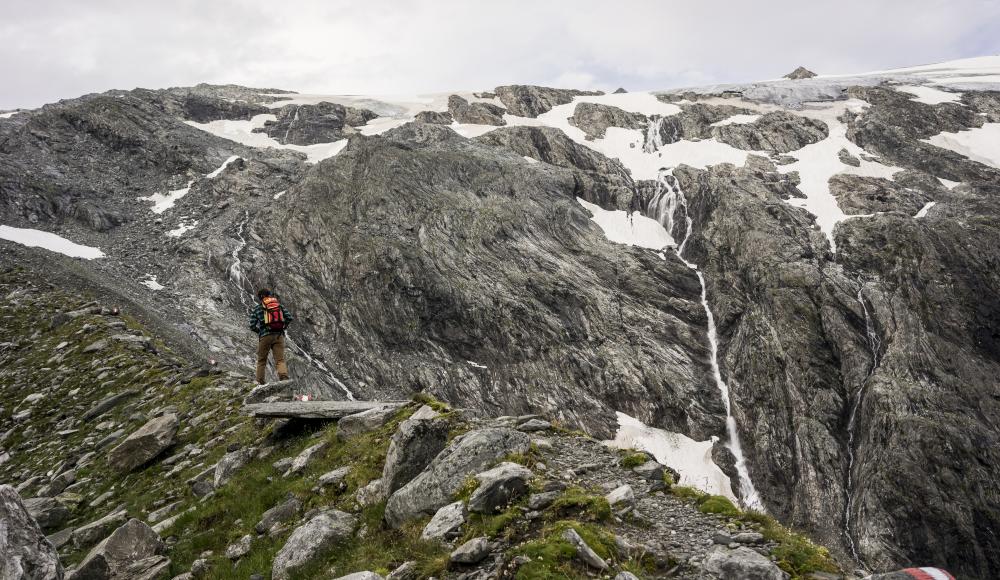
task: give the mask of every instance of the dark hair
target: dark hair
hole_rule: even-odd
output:
[[[272,296],[272,294],[270,290],[265,288],[264,289],[260,289],[257,294],[258,295],[258,299],[262,299],[266,297]]]

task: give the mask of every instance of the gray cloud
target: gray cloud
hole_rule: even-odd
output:
[[[0,8],[0,108],[26,107],[112,88],[159,87],[222,81],[311,92],[393,94],[488,88],[512,82],[612,89],[620,85],[637,90],[778,77],[801,64],[824,73],[858,72],[1000,52],[1000,4],[991,0],[843,0],[837,4],[783,0],[750,2],[641,0],[520,0],[484,2],[479,0],[260,0],[144,1],[4,0]]]

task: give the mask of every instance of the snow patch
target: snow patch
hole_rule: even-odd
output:
[[[919,219],[926,216],[928,212],[932,207],[936,205],[937,201],[930,201],[923,206],[913,217]]]
[[[963,93],[957,92],[948,92],[926,86],[906,85],[894,87],[899,91],[914,95],[911,100],[931,105],[935,105],[943,103],[959,102]]]
[[[488,369],[488,367],[479,363],[469,360],[471,361],[466,361],[470,366],[481,369]]]
[[[982,127],[961,131],[957,133],[943,132],[922,141],[936,146],[956,152],[970,159],[1000,169],[1000,123],[986,123]]]
[[[178,227],[174,229],[167,232],[167,235],[173,237],[179,237],[188,231],[193,230],[199,221],[195,220],[190,222],[182,221]]]
[[[798,188],[807,198],[790,198],[787,203],[806,209],[815,216],[817,225],[827,235],[832,250],[836,251],[833,233],[835,225],[848,217],[841,209],[835,197],[829,191],[829,178],[841,173],[890,179],[901,169],[865,160],[859,156],[865,152],[847,138],[845,125],[838,119],[845,110],[857,110],[868,105],[863,101],[852,99],[848,101],[828,104],[821,107],[802,111],[801,115],[818,119],[826,123],[830,132],[826,139],[803,147],[790,153],[797,161],[777,168],[782,174],[798,171],[801,181]],[[861,159],[861,167],[855,167],[844,164],[839,158],[840,149],[845,149],[852,155]]]
[[[229,164],[242,158],[234,155],[229,157],[220,167],[205,176],[208,179],[213,179],[222,173]]]
[[[188,125],[219,137],[252,147],[265,148],[287,149],[306,154],[308,163],[316,163],[322,160],[337,155],[347,144],[347,138],[329,143],[323,143],[305,146],[301,145],[284,145],[264,133],[254,133],[253,129],[263,127],[268,120],[273,121],[278,118],[272,114],[259,114],[248,120],[218,120],[205,123],[200,123],[193,121],[184,121]]]
[[[165,194],[159,193],[154,193],[146,197],[138,197],[137,200],[144,201],[149,201],[153,202],[153,206],[149,209],[156,214],[161,214],[173,207],[177,201],[189,193],[191,186],[196,182],[193,180],[188,182],[187,187],[170,191]]]
[[[37,247],[72,257],[76,257],[90,260],[106,256],[99,248],[77,244],[56,234],[33,229],[18,228],[4,225],[0,225],[0,238],[9,241],[28,247]]]
[[[166,287],[157,282],[157,276],[149,274],[146,279],[140,282],[142,284],[151,290],[156,291],[165,289]]]
[[[762,116],[758,114],[737,114],[712,124],[709,126],[722,126],[734,124],[747,124],[752,123],[759,119]]]
[[[600,227],[609,241],[634,246],[657,250],[673,244],[673,240],[663,227],[658,221],[645,216],[637,211],[630,215],[622,210],[607,210],[577,197],[578,202],[592,214],[592,220]]]
[[[287,191],[288,190],[283,190],[283,191],[276,193],[273,197],[274,200],[276,200],[282,197]]]
[[[400,126],[411,120],[410,118],[379,117],[369,121],[366,125],[359,127],[358,131],[362,134],[367,136],[378,135],[392,129]]]
[[[614,440],[606,442],[609,446],[625,449],[638,449],[652,454],[657,461],[674,469],[682,476],[679,484],[694,487],[709,494],[722,495],[737,503],[730,480],[712,460],[712,449],[715,439],[699,442],[684,435],[649,426],[626,414],[617,412],[619,427]]]
[[[536,164],[540,161],[530,156],[523,156],[524,159],[530,164]]]
[[[958,181],[953,181],[938,177],[938,181],[948,189],[952,189],[957,186],[963,183]]]
[[[467,138],[474,138],[490,132],[499,128],[498,126],[481,124],[465,124],[454,122],[450,125],[450,128],[460,135]]]
[[[7,119],[21,111],[12,111],[10,112],[0,113],[0,119]]]

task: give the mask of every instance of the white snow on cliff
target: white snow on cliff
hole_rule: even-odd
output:
[[[347,139],[343,139],[333,142],[303,146],[282,144],[264,133],[253,132],[254,129],[263,127],[266,122],[276,120],[277,116],[270,114],[255,115],[251,120],[218,120],[205,123],[200,123],[193,121],[184,121],[188,125],[226,139],[251,147],[285,149],[296,151],[306,154],[308,163],[315,163],[338,154],[347,144]]]
[[[950,150],[965,156],[970,159],[1000,169],[1000,123],[986,123],[982,127],[970,129],[954,133],[944,132],[924,140],[926,142],[939,147]]]
[[[962,93],[958,92],[949,92],[927,86],[907,85],[902,85],[893,88],[899,91],[914,95],[913,100],[923,103],[933,105],[944,103],[955,103],[960,102]]]
[[[713,440],[699,442],[684,435],[649,426],[626,414],[618,412],[617,416],[619,424],[614,440],[606,442],[611,447],[642,450],[652,454],[657,461],[674,469],[682,476],[679,484],[693,487],[714,495],[722,495],[737,503],[729,478],[712,460]]]
[[[617,243],[657,250],[673,244],[675,242],[659,222],[643,215],[637,211],[630,214],[622,210],[607,210],[577,197],[578,202],[592,214],[592,219],[602,230],[608,240]]]
[[[73,242],[56,234],[33,229],[18,228],[4,225],[0,225],[0,238],[9,241],[28,247],[37,247],[72,257],[76,257],[90,260],[106,256],[99,248],[81,245]]]

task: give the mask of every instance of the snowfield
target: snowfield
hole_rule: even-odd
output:
[[[979,128],[975,128],[955,133],[941,133],[924,140],[926,142],[936,146],[956,152],[970,159],[1000,169],[1000,123],[987,123]]]
[[[659,222],[643,215],[637,211],[630,215],[622,210],[607,210],[577,197],[578,202],[592,214],[592,220],[601,228],[608,240],[617,243],[657,250],[673,244],[675,242]]]
[[[0,238],[9,241],[28,247],[37,247],[68,256],[86,259],[90,260],[105,257],[104,253],[98,248],[77,244],[56,234],[33,229],[26,229],[0,225]]]
[[[305,146],[297,145],[284,145],[264,133],[254,133],[253,129],[263,127],[267,121],[275,121],[277,117],[271,114],[258,114],[248,121],[242,120],[221,120],[202,123],[191,121],[184,121],[188,125],[226,139],[251,147],[285,149],[296,151],[306,154],[308,163],[317,163],[322,160],[337,155],[347,144],[347,139],[343,139],[330,143],[324,143]]]
[[[715,440],[699,442],[684,435],[648,426],[625,413],[617,412],[619,427],[614,439],[605,443],[616,448],[641,450],[652,454],[657,461],[674,469],[682,476],[678,484],[694,487],[702,491],[715,495],[723,495],[738,504],[729,477],[712,461],[712,448]]]

